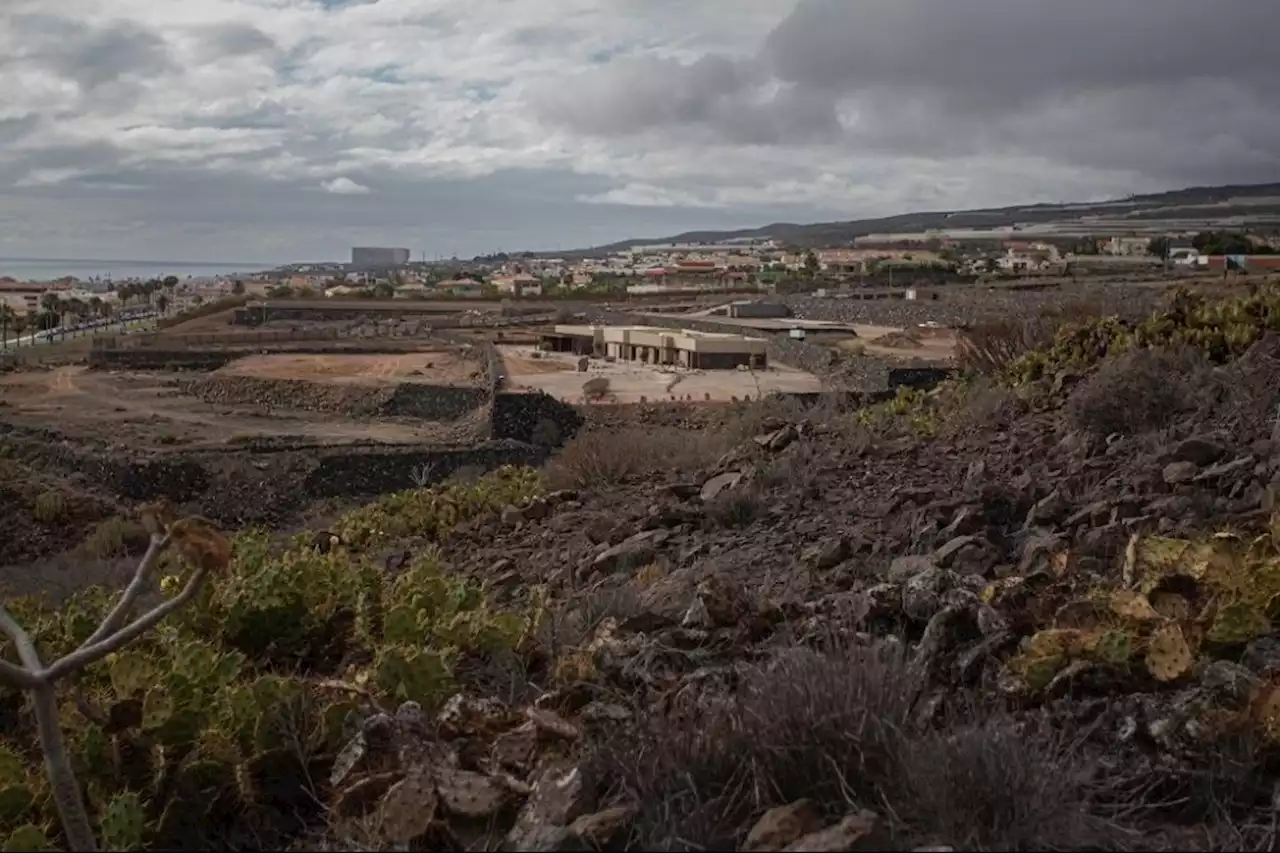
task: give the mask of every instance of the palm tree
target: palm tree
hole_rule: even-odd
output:
[[[8,349],[8,331],[11,325],[16,325],[17,321],[17,314],[8,304],[0,303],[0,349]]]

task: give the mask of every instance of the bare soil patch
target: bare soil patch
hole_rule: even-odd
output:
[[[249,376],[266,379],[288,379],[373,385],[408,382],[455,385],[472,385],[483,379],[480,362],[457,351],[434,350],[411,353],[356,355],[313,355],[276,353],[242,358],[216,371],[217,375]]]
[[[957,343],[956,333],[952,329],[915,326],[904,328],[873,326],[858,326],[857,330],[860,337],[841,341],[836,346],[845,352],[857,352],[893,360],[925,361],[933,363],[946,363],[954,360]]]
[[[533,353],[527,354],[514,350],[504,356],[504,364],[508,377],[514,377],[536,375],[569,371],[575,371],[577,366],[563,358],[533,357]]]
[[[302,441],[338,444],[366,441],[415,444],[447,441],[453,437],[452,425],[405,419],[364,419],[310,412],[269,412],[249,408],[210,404],[180,393],[175,386],[180,375],[163,373],[109,373],[90,371],[83,366],[68,366],[52,370],[21,372],[0,377],[0,399],[6,403],[0,414],[6,422],[29,427],[51,427],[70,438],[127,448],[178,449],[238,444],[251,437],[295,438]]]

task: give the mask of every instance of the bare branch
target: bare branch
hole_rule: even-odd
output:
[[[53,798],[60,814],[70,851],[98,851],[98,847],[79,786],[67,753],[60,726],[55,689],[51,680],[46,680],[33,691],[34,708],[37,719],[39,735]]]
[[[96,644],[78,649],[57,661],[43,673],[45,678],[51,682],[115,652],[130,642],[153,628],[168,615],[186,604],[196,595],[208,574],[207,570],[201,568],[196,571],[178,596],[159,605],[124,628]]]
[[[169,536],[153,534],[150,538],[149,546],[137,569],[133,578],[114,608],[88,639],[79,646],[79,650],[95,645],[120,629],[129,617],[133,607],[146,588],[157,560],[169,543]]]
[[[42,673],[44,668],[33,642],[27,632],[19,625],[6,608],[0,605],[0,628],[14,643],[20,660],[23,666],[31,675],[38,675]]]
[[[40,678],[22,668],[0,659],[0,683],[18,689],[33,689],[42,683]]]

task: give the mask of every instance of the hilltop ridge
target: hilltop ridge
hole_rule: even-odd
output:
[[[844,221],[809,223],[775,222],[755,229],[690,231],[667,237],[629,239],[563,254],[573,255],[603,253],[641,246],[669,243],[702,243],[755,239],[775,239],[803,247],[817,247],[849,242],[858,237],[884,233],[911,234],[927,231],[996,230],[1017,228],[1035,233],[1068,236],[1122,232],[1157,233],[1170,230],[1210,230],[1214,228],[1272,226],[1280,227],[1280,183],[1194,187],[1095,202],[1042,203],[955,211],[937,210]]]

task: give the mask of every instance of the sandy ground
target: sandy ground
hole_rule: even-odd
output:
[[[582,402],[582,384],[590,378],[607,377],[610,383],[610,402],[626,403],[672,399],[723,402],[776,392],[791,393],[809,393],[821,391],[819,379],[811,374],[782,365],[771,365],[768,370],[752,372],[735,370],[695,371],[673,368],[661,368],[626,362],[608,363],[600,359],[592,359],[586,374],[576,371],[577,356],[550,352],[536,360],[529,357],[533,350],[526,347],[500,347],[510,389],[541,390],[567,402]],[[550,368],[555,364],[563,365],[563,369]]]
[[[905,329],[897,327],[865,325],[854,326],[858,337],[841,340],[835,344],[838,349],[848,352],[861,352],[865,354],[895,360],[923,360],[929,362],[946,362],[954,358],[957,342],[954,330],[943,328],[913,328]]]
[[[505,374],[510,378],[565,372],[576,372],[576,359],[558,355],[534,357],[534,353],[523,347],[512,347],[499,348],[503,358]]]
[[[470,385],[480,381],[475,375],[482,370],[479,362],[456,351],[440,350],[397,354],[342,355],[288,354],[281,353],[252,356],[239,359],[215,372],[218,376],[249,376],[267,379],[298,379],[322,382],[369,385],[408,382],[457,385]]]
[[[334,444],[367,441],[395,443],[428,443],[442,440],[450,425],[408,420],[355,420],[347,416],[299,413],[265,415],[251,410],[211,405],[176,392],[169,384],[172,375],[136,373],[106,373],[90,371],[79,365],[45,371],[33,371],[0,376],[0,419],[26,426],[49,426],[71,437],[103,440],[140,448],[218,446],[253,436],[288,437]]]

